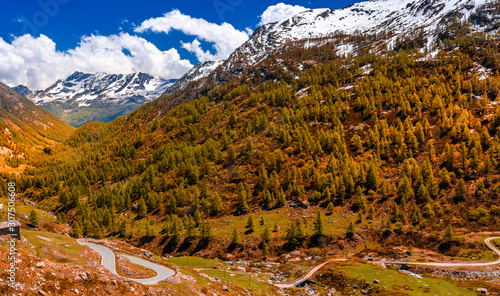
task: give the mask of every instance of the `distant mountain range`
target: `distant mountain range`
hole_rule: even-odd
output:
[[[25,86],[21,85],[12,88],[17,92],[42,107],[53,113],[66,122],[73,126],[78,127],[90,121],[100,121],[109,122],[120,116],[127,114],[144,104],[157,98],[173,84],[176,80],[166,80],[143,73],[136,73],[127,75],[100,73],[91,74],[76,72],[64,80],[59,80],[47,89],[34,91]]]

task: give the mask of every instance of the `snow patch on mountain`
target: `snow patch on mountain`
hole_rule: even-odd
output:
[[[215,61],[208,61],[200,63],[196,65],[184,75],[179,79],[170,87],[166,91],[163,95],[166,95],[174,92],[177,90],[182,89],[187,86],[191,82],[196,81],[206,77],[221,65],[223,64],[224,60],[219,60]]]

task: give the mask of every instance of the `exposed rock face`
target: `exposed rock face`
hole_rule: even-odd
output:
[[[162,94],[167,95],[184,88],[191,82],[199,80],[206,77],[216,69],[223,63],[223,60],[216,61],[208,61],[200,63],[196,65],[189,71],[179,79]]]

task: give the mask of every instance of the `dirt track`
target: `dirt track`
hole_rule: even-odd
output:
[[[383,263],[414,265],[421,265],[439,267],[470,267],[487,266],[500,264],[500,257],[498,260],[489,262],[456,262],[452,263],[438,262],[406,262],[402,261],[394,262],[383,261],[379,261],[379,263]],[[285,283],[275,284],[276,287],[285,289],[298,286],[308,279],[321,268],[328,263],[332,262],[347,261],[350,259],[345,258],[343,259],[333,259],[325,262],[316,266],[312,269],[305,275],[289,283]],[[500,239],[500,237],[491,237],[485,239],[485,244],[495,253],[500,256],[500,250],[499,250],[491,244],[491,240]]]

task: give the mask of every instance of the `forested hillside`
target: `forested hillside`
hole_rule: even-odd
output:
[[[318,247],[337,248],[342,240],[361,238],[378,244],[407,243],[446,252],[462,242],[453,233],[495,229],[499,226],[500,208],[497,204],[500,193],[500,98],[498,35],[470,34],[466,24],[459,24],[439,41],[432,53],[419,51],[418,42],[407,42],[383,55],[366,53],[355,56],[337,56],[334,44],[304,49],[292,47],[241,73],[240,77],[221,84],[211,81],[193,91],[161,98],[110,124],[92,123],[83,126],[61,145],[56,146],[49,156],[35,160],[19,181],[23,194],[58,214],[59,222],[70,221],[74,235],[95,237],[118,236],[137,244],[153,244],[162,252],[230,252],[248,248],[255,254],[281,254],[285,249]],[[280,225],[264,221],[264,213],[281,216]],[[302,217],[303,208],[316,213],[309,220]],[[334,216],[343,217],[342,222],[323,222]],[[229,224],[233,216],[239,216],[238,224]]]
[[[8,168],[16,168],[20,165],[27,162],[27,158],[32,158],[36,154],[47,148],[45,152],[49,153],[51,145],[61,142],[69,136],[74,129],[49,112],[37,106],[32,102],[21,96],[4,84],[0,83],[0,172],[9,171]]]

